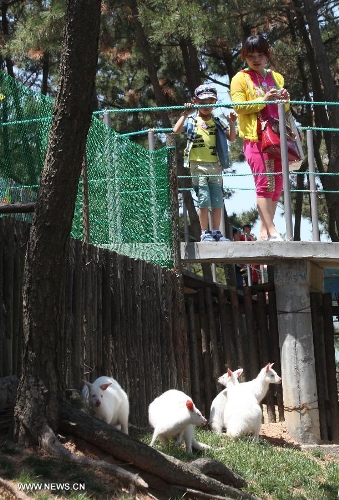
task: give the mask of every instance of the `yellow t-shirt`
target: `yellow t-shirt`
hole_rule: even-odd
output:
[[[212,119],[205,121],[200,117],[197,117],[198,126],[197,130],[197,134],[194,141],[190,154],[190,161],[211,163],[209,162],[218,162],[216,143],[216,126],[214,120]]]

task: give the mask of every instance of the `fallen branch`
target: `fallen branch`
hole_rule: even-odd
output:
[[[54,433],[47,424],[41,431],[39,439],[39,446],[55,457],[75,463],[79,465],[90,467],[96,469],[104,470],[113,475],[113,479],[116,480],[117,484],[129,487],[133,485],[138,488],[148,488],[148,484],[139,476],[117,466],[110,464],[106,461],[98,460],[76,455],[72,453],[63,446],[56,437]]]
[[[64,402],[62,408],[62,420],[60,426],[60,431],[72,434],[102,449],[120,460],[133,465],[139,469],[160,478],[171,485],[194,489],[211,494],[225,494],[234,499],[258,500],[254,496],[227,485],[200,472],[196,467],[166,455],[125,434],[73,407],[68,402]]]
[[[35,203],[33,202],[23,203],[19,202],[17,203],[0,203],[0,213],[27,213],[34,212],[35,208]]]
[[[30,500],[30,498],[25,494],[16,490],[16,489],[12,484],[5,480],[1,478],[0,479],[0,497],[1,499],[12,500],[12,499],[19,500]]]
[[[237,488],[242,488],[247,486],[247,483],[244,478],[235,473],[230,469],[222,462],[205,457],[199,458],[191,462],[191,466],[198,468],[202,473],[219,481],[225,484],[231,485]]]

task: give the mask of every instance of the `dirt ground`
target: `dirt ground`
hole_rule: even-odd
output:
[[[34,497],[20,493],[17,487],[19,480],[19,474],[16,474],[11,478],[5,463],[4,454],[11,463],[12,470],[17,472],[23,470],[30,471],[30,463],[35,463],[38,459],[45,460],[50,458],[37,448],[26,448],[15,454],[6,453],[6,434],[0,434],[0,474],[0,500],[17,500],[15,499],[28,500]],[[260,435],[276,446],[288,446],[302,448],[299,443],[290,436],[288,431],[284,422],[278,422],[276,423],[265,423],[262,425]],[[116,487],[109,474],[96,470],[95,475],[96,479],[99,479],[102,490],[101,493],[91,492],[91,498],[109,500],[121,498],[136,498],[139,500],[153,500],[153,496],[138,494],[135,496],[130,496],[128,491],[117,493],[115,497],[112,493]],[[92,445],[77,438],[64,436],[62,439],[63,444],[71,451],[76,454],[108,461],[110,463],[119,465],[112,457]],[[329,461],[339,460],[339,445],[322,445],[317,448],[321,448],[325,455],[325,459]],[[52,481],[57,482],[57,481],[64,482],[67,480],[64,469],[59,478],[57,468],[54,466],[55,475],[52,477]],[[53,499],[56,500],[67,498],[64,496],[57,496],[53,495]],[[2,453],[5,448],[5,454]],[[310,448],[306,446],[305,449]]]

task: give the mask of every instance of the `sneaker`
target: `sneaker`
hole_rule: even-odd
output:
[[[270,241],[284,241],[282,237],[278,234],[276,234],[274,235],[269,237],[268,240],[268,241],[272,242]]]
[[[215,242],[215,240],[212,235],[212,231],[208,230],[206,230],[202,233],[200,242]]]
[[[218,230],[212,233],[212,237],[214,240],[215,241],[219,242],[226,241],[230,241],[229,239],[222,235],[224,234],[220,233],[222,232]]]

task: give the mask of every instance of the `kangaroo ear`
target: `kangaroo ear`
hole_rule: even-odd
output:
[[[91,383],[87,381],[83,380],[81,381],[88,387],[92,386],[91,385]]]
[[[228,367],[227,373],[229,377],[230,376],[231,377],[233,373]]]
[[[243,370],[244,369],[240,368],[236,370],[235,369],[234,374],[235,374],[237,378],[239,378],[243,372]]]
[[[189,400],[187,400],[186,403],[186,407],[191,411],[193,411],[194,407],[193,402]]]
[[[100,387],[100,389],[104,391],[111,385],[113,384],[111,383],[107,383],[109,384],[102,384]]]

